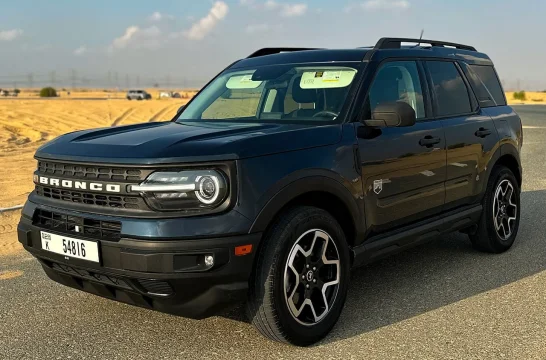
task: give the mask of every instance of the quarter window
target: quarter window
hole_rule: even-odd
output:
[[[426,116],[421,83],[416,62],[412,61],[399,61],[395,62],[390,62],[385,64],[379,69],[368,94],[366,116],[371,117],[371,114],[377,106],[384,103],[402,101],[408,103],[415,111],[417,119],[424,119]]]
[[[433,89],[436,96],[437,112],[437,116],[452,116],[472,113],[469,93],[462,77],[457,68],[453,62],[439,61],[428,61],[427,66],[431,76]]]
[[[470,65],[470,67],[473,71],[477,75],[479,83],[477,85],[478,88],[482,88],[485,87],[485,92],[492,97],[495,102],[497,106],[502,106],[506,105],[506,102],[501,85],[494,69],[492,66]],[[482,99],[480,96],[480,102]]]

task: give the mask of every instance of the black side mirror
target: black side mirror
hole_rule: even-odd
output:
[[[376,107],[372,113],[371,118],[373,119],[364,120],[363,123],[372,127],[406,127],[413,126],[416,122],[416,115],[414,110],[407,102],[398,101],[396,102],[390,102],[381,104]]]
[[[186,105],[181,105],[183,106],[179,107],[178,111],[177,109],[177,114],[179,114],[184,110],[185,106]]]

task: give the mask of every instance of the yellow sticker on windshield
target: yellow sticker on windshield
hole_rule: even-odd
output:
[[[352,82],[356,74],[357,70],[353,69],[344,69],[342,70],[323,71],[303,72],[300,84],[300,88],[305,89],[337,88],[341,88],[349,86]]]

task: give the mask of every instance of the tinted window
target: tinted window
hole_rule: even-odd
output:
[[[470,67],[478,77],[482,81],[480,85],[484,86],[489,93],[493,98],[497,105],[506,105],[505,99],[501,85],[494,69],[492,66],[488,66],[470,65]]]
[[[471,112],[471,105],[468,90],[459,72],[454,63],[450,62],[434,61],[428,61],[427,66],[431,76],[433,87],[436,97],[438,116],[449,116],[463,114],[467,114]]]
[[[371,117],[371,112],[379,105],[384,103],[400,101],[406,102],[415,110],[417,119],[422,119],[426,117],[421,84],[416,63],[412,61],[401,61],[399,62],[390,62],[385,64],[379,69],[372,85],[371,85],[367,101],[367,117]]]

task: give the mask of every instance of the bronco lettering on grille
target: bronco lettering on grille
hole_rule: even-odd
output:
[[[121,193],[121,185],[115,184],[100,183],[80,181],[67,180],[54,178],[50,178],[42,176],[35,175],[34,181],[43,185],[48,185],[62,188],[83,190],[102,191],[113,193]]]

